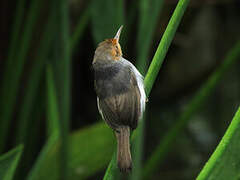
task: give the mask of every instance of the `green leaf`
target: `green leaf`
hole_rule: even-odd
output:
[[[155,54],[144,81],[147,96],[148,96],[151,90],[158,73],[161,67],[163,61],[176,31],[179,24],[184,13],[189,2],[189,0],[180,0],[177,5],[172,17],[171,18],[164,34],[162,38]],[[114,179],[116,172],[116,154],[115,152],[106,172],[104,178],[104,180],[109,180]],[[138,135],[138,128],[135,132],[134,130],[133,137],[134,137]]]
[[[32,164],[36,158],[35,155],[39,150],[38,141],[37,141],[39,133],[39,126],[42,122],[41,119],[46,106],[45,92],[41,90],[41,81],[43,76],[46,63],[49,59],[48,58],[49,53],[53,44],[53,39],[55,32],[55,21],[54,17],[55,13],[50,9],[54,9],[53,8],[52,2],[49,9],[49,15],[47,20],[43,25],[43,33],[39,42],[36,55],[34,56],[33,63],[29,76],[23,99],[22,104],[19,108],[20,110],[17,124],[16,129],[16,144],[24,143],[25,148],[20,161],[20,165],[17,172],[15,176],[21,179],[23,177],[25,178],[29,168],[33,165]]]
[[[92,23],[93,35],[96,45],[97,44],[107,38],[113,38],[118,28],[122,25],[124,20],[123,17],[124,17],[123,0],[113,0],[115,1],[109,0],[92,0],[91,11],[91,19]]]
[[[214,179],[221,180],[236,180],[240,178],[240,153],[239,155],[240,146],[240,106],[222,139],[212,155],[200,173],[197,178],[197,180],[216,180]]]
[[[151,45],[152,40],[154,33],[155,28],[156,30],[157,20],[159,19],[159,15],[163,6],[163,0],[141,0],[139,4],[139,14],[140,18],[138,27],[137,46],[137,58],[136,67],[137,65],[139,71],[144,75],[145,75],[147,69],[148,63],[148,55]],[[151,19],[151,21],[148,20]]]
[[[13,177],[18,164],[20,158],[23,150],[23,145],[19,145],[19,146],[5,154],[0,156],[0,179],[3,180],[11,180]]]
[[[33,180],[42,179],[42,177],[45,177],[47,179],[52,176],[52,174],[48,175],[46,174],[44,173],[46,172],[41,170],[45,167],[47,167],[45,163],[47,163],[49,155],[49,153],[50,155],[52,148],[53,150],[57,143],[58,138],[59,140],[59,136],[57,133],[53,133],[48,139],[48,140],[41,151],[39,156],[38,157],[29,174],[27,178],[27,180]],[[55,175],[55,179],[59,178],[58,177],[59,167],[57,163],[55,167],[54,165],[54,168],[52,172],[54,172],[53,174]],[[56,157],[58,156],[56,155],[55,155]],[[52,179],[54,179],[53,177]]]
[[[148,64],[148,55],[153,35],[156,28],[157,21],[159,17],[159,15],[163,5],[163,0],[141,0],[139,4],[139,16],[140,16],[138,32],[137,41],[137,58],[136,65],[139,71],[144,75],[146,72]],[[136,139],[132,145],[132,152],[134,168],[133,168],[130,179],[135,180],[139,180],[142,175],[142,160],[144,145],[143,138],[144,140],[145,121],[147,110],[146,108],[143,118],[140,122],[138,126],[138,131],[139,133]],[[151,21],[148,20],[151,19]]]
[[[70,149],[71,147],[70,156],[70,167],[71,171],[69,179],[75,180],[88,177],[88,176],[92,175],[100,170],[102,170],[106,167],[108,163],[111,158],[110,154],[112,154],[115,146],[116,146],[115,141],[115,137],[111,129],[101,122],[77,132],[73,133],[70,139]]]
[[[38,128],[41,127],[43,114],[45,110],[45,93],[39,89],[39,93],[37,98],[35,99],[33,108],[30,116],[33,117],[31,121],[29,121],[27,132],[28,136],[26,136],[24,144],[24,149],[22,153],[21,157],[19,161],[19,165],[15,173],[14,177],[18,179],[25,179],[27,174],[32,166],[34,162],[39,151],[39,138],[42,138],[38,135],[42,133],[42,128]]]
[[[20,79],[26,59],[28,49],[29,49],[34,26],[36,24],[40,9],[42,4],[40,0],[32,0],[31,5],[29,13],[27,17],[26,23],[22,37],[20,41],[22,43],[19,46],[18,54],[16,55],[14,64],[14,68],[12,68],[13,64],[11,64],[11,68],[8,69],[9,73],[7,71],[7,76],[4,76],[2,87],[1,95],[0,122],[0,152],[3,151],[9,129],[10,122],[12,117],[15,101],[16,100],[18,87],[19,87]]]
[[[216,86],[219,81],[220,81],[224,74],[227,70],[234,65],[234,64],[238,59],[240,55],[240,42],[238,42],[234,47],[227,55],[223,62],[209,78],[207,81],[192,99],[185,109],[185,110],[179,117],[174,125],[161,140],[159,145],[156,148],[148,160],[145,166],[144,171],[144,178],[148,179],[151,174],[156,170],[159,165],[163,160],[169,149],[173,144],[174,140],[178,137],[180,133],[185,127],[187,123],[191,118],[203,104],[207,99]]]
[[[81,179],[85,179],[90,176],[104,169],[108,163],[111,157],[110,154],[112,154],[115,146],[114,134],[113,134],[111,129],[101,122],[72,133],[69,138],[69,154],[68,158],[69,166],[69,175],[67,179],[76,180]],[[60,149],[60,143],[57,139],[55,133],[49,140],[43,149],[37,161],[27,179],[30,180],[40,180],[44,179],[59,180],[59,173],[58,175],[60,159],[59,153]]]
[[[55,87],[55,83],[53,79],[54,78],[53,75],[52,69],[50,65],[48,65],[47,70],[47,128],[49,138],[51,134],[59,134],[60,130],[59,119],[59,112],[57,100],[57,96]]]
[[[71,104],[70,100],[71,100],[70,94],[71,84],[71,53],[70,48],[69,25],[69,4],[66,0],[54,1],[56,8],[56,23],[58,30],[55,34],[56,34],[55,38],[54,51],[53,50],[54,55],[52,61],[56,62],[52,67],[56,81],[55,81],[57,92],[56,92],[58,99],[59,116],[60,134],[61,144],[60,142],[61,149],[60,147],[61,155],[61,161],[59,162],[60,166],[60,171],[61,179],[67,179],[69,168],[68,161],[67,161],[69,154],[68,140],[69,134],[69,130],[70,114]]]
[[[189,4],[189,0],[180,0],[177,5],[164,33],[156,51],[151,64],[149,68],[144,81],[145,85],[146,94],[149,95],[150,92],[160,69],[169,47],[173,39],[179,24],[186,9],[188,4]]]
[[[29,175],[27,179],[30,180],[34,180],[39,178],[41,173],[41,168],[45,167],[46,163],[46,158],[48,158],[48,154],[56,145],[59,139],[60,128],[59,121],[59,113],[57,99],[56,94],[55,83],[53,79],[53,74],[52,69],[50,65],[48,65],[47,68],[47,96],[47,127],[48,137],[49,137],[40,154]],[[58,163],[55,167],[56,173],[55,171],[56,177],[57,180],[58,178],[60,169],[59,168]],[[55,156],[60,158],[60,156],[56,154]]]
[[[43,75],[45,65],[48,59],[47,57],[51,48],[54,32],[55,34],[54,22],[54,18],[53,13],[51,13],[43,34],[38,50],[38,52],[32,68],[26,89],[26,93],[24,97],[22,106],[20,107],[20,111],[18,124],[17,128],[16,143],[18,144],[24,142],[28,133],[27,129],[29,128],[29,124],[31,119],[30,115],[34,106],[34,100],[38,92],[38,88],[40,83],[41,77],[42,73]]]

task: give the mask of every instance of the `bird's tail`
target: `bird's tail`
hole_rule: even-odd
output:
[[[117,157],[118,166],[121,172],[127,172],[131,171],[132,167],[132,162],[130,148],[129,138],[130,136],[130,127],[128,126],[121,126],[116,133],[117,142],[118,146]]]

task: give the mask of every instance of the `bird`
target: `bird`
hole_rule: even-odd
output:
[[[92,65],[94,72],[94,84],[97,97],[97,106],[102,118],[110,128],[112,128],[115,133],[117,141],[117,165],[121,172],[129,173],[132,169],[132,161],[130,147],[130,135],[132,131],[136,129],[139,121],[141,119],[145,109],[146,96],[144,88],[144,78],[134,65],[123,57],[121,48],[119,41],[120,36],[123,26],[121,26],[118,30],[114,38],[107,39],[100,43],[98,45],[95,51]]]

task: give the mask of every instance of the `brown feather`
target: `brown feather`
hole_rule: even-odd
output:
[[[132,162],[130,148],[130,144],[129,140],[130,134],[130,128],[127,126],[121,126],[118,128],[118,132],[115,133],[116,135],[118,145],[117,152],[117,163],[119,168],[121,172],[127,172],[131,171],[132,167]]]
[[[99,99],[99,106],[102,111],[102,112],[104,119],[109,126],[115,130],[117,130],[118,125],[119,126],[126,125],[134,129],[137,127],[138,121],[140,114],[140,92],[137,85],[135,76],[136,75],[132,74],[131,82],[131,86],[127,92],[113,96],[102,99]]]

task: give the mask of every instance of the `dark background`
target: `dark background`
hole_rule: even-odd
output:
[[[143,163],[144,164],[164,135],[174,123],[177,117],[184,111],[187,104],[208,78],[224,60],[225,56],[239,39],[240,25],[240,2],[236,0],[223,1],[211,0],[200,1],[194,0],[190,4],[180,24],[149,97],[147,105],[144,152]],[[207,100],[190,120],[182,132],[176,139],[165,160],[158,168],[154,175],[153,180],[162,177],[166,179],[194,179],[215,148],[229,124],[240,103],[240,65],[238,61],[224,76]],[[100,117],[97,108],[93,82],[93,75],[91,64],[96,46],[99,42],[96,33],[97,27],[94,18],[90,16],[77,43],[71,56],[70,117],[70,133],[80,130],[99,121]],[[40,10],[40,14],[34,29],[27,54],[23,72],[20,77],[20,82],[17,92],[17,98],[14,105],[7,141],[4,147],[4,152],[14,147],[16,136],[15,132],[18,127],[18,119],[20,108],[27,93],[26,89],[33,65],[37,55],[38,47],[43,35],[43,29],[49,17],[49,1],[43,1],[43,5]],[[22,164],[22,171],[17,179],[23,179],[26,173],[30,170],[46,140],[46,116],[44,100],[46,96],[45,88],[46,78],[43,71],[38,87],[38,93],[34,100],[31,116],[33,119],[38,118],[37,132],[35,136],[35,148],[31,153],[31,157],[26,166]],[[137,57],[137,41],[138,23],[140,12],[131,13],[133,3],[138,7],[138,0],[133,1],[124,1],[124,17],[125,23],[120,42],[125,58],[135,64]],[[17,1],[0,0],[0,77],[2,81],[9,50],[12,27],[15,16]],[[158,44],[176,5],[177,1],[173,0],[166,0],[156,24],[149,50],[147,64],[149,64],[157,48]],[[69,0],[69,25],[70,37],[75,31],[80,18],[92,3],[85,0]],[[24,16],[20,30],[19,39],[22,36],[31,1],[27,1],[24,7]],[[116,32],[118,26],[114,26],[107,31],[112,33],[103,37],[111,39]],[[98,179],[104,174],[104,170],[101,170],[94,174],[88,179]],[[129,17],[133,13],[133,23],[126,27]],[[33,113],[40,108],[44,109],[39,113]],[[13,62],[11,67],[13,72],[15,67]],[[55,60],[50,63],[57,64],[59,63]],[[47,58],[51,59],[51,53]],[[105,21],[100,23],[104,25]]]

